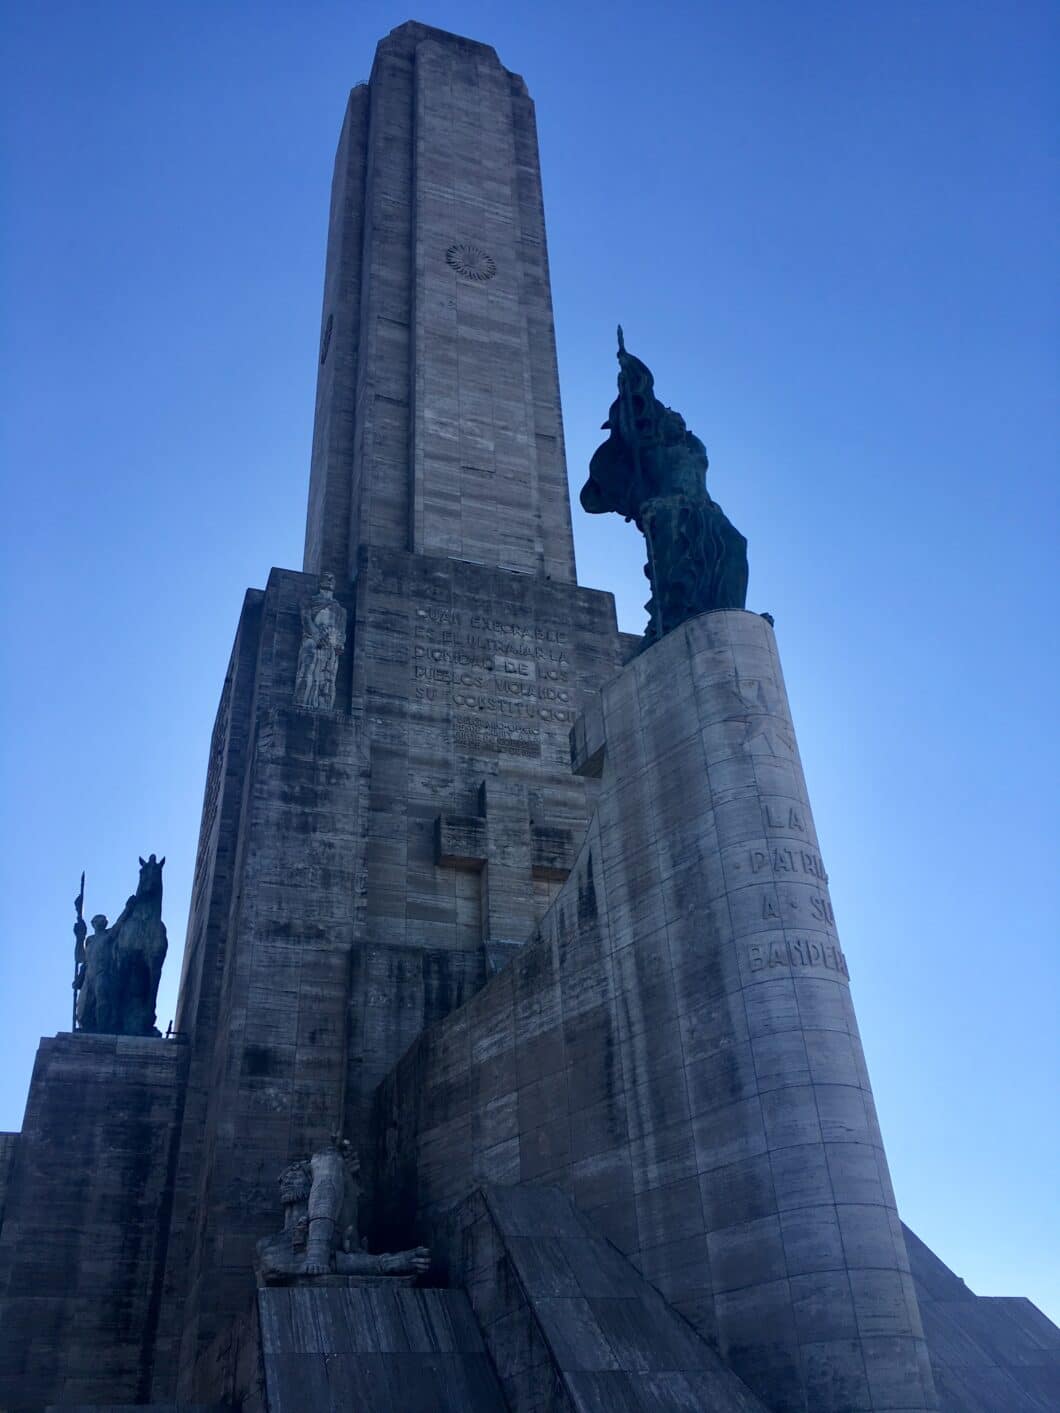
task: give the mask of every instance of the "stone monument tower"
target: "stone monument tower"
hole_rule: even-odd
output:
[[[589,817],[590,788],[570,773],[569,733],[578,713],[622,663],[611,595],[576,586],[533,105],[522,82],[487,47],[409,23],[380,43],[370,81],[352,91],[338,146],[327,252],[304,573],[273,570],[264,594],[249,594],[216,725],[176,1028],[190,1039],[190,1075],[168,1268],[184,1369],[244,1304],[253,1242],[272,1219],[275,1173],[338,1125],[363,1148],[370,1095],[414,1038],[472,995],[539,921],[565,877]],[[315,707],[295,692],[300,655],[313,651],[304,610],[324,576],[344,614],[345,641],[329,654],[331,704]]]
[[[618,632],[611,594],[576,583],[533,102],[488,46],[409,22],[380,42],[369,82],[353,89],[339,139],[330,212],[304,565],[247,592],[213,729],[174,1037],[68,1033],[41,1042],[23,1131],[0,1142],[0,1407],[188,1404],[247,1409],[690,1409],[831,1413],[975,1408],[940,1329],[956,1322],[1008,1411],[1033,1413],[1055,1374],[1051,1326],[1024,1301],[987,1309],[898,1220],[770,619],[745,610],[746,542],[704,490],[704,444],[655,396],[647,367],[621,347],[619,390],[582,504],[629,513],[648,540],[653,616],[645,640]]]

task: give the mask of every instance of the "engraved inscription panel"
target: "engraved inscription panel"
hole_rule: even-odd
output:
[[[414,697],[418,703],[448,704],[453,709],[455,741],[468,748],[532,758],[539,757],[541,725],[569,730],[575,715],[569,658],[569,635],[566,630],[494,618],[486,613],[428,606],[416,610],[413,633]]]
[[[373,550],[364,567],[358,592],[353,699],[364,716],[371,782],[368,829],[368,925],[371,941],[469,951],[487,937],[523,938],[548,902],[548,890],[566,877],[573,845],[586,827],[594,784],[572,776],[569,761],[570,728],[585,705],[618,666],[619,651],[610,600],[601,594],[469,562]],[[455,821],[486,815],[477,794],[484,780],[495,782],[501,795],[518,787],[535,795],[504,828],[512,834],[496,859],[469,837],[458,839]],[[510,918],[502,930],[491,919]]]
[[[849,981],[849,972],[845,957],[839,944],[826,938],[817,939],[806,936],[791,935],[783,938],[748,944],[746,950],[748,969],[751,973],[770,971],[779,968],[823,967]]]

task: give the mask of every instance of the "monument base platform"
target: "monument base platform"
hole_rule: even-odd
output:
[[[67,1407],[145,1403],[150,1396],[153,1341],[172,1195],[174,1146],[184,1100],[188,1047],[155,1038],[65,1033],[41,1041],[33,1072],[22,1131],[9,1150],[0,1244],[0,1409],[37,1411],[55,1402]]]
[[[334,1273],[324,1275],[299,1277],[286,1281],[271,1282],[261,1289],[347,1289],[378,1288],[385,1289],[410,1288],[414,1286],[418,1278],[414,1275],[399,1275],[391,1276]]]
[[[195,1367],[195,1397],[246,1413],[327,1413],[334,1408],[397,1410],[403,1413],[506,1413],[508,1408],[467,1295],[462,1290],[339,1285],[316,1282],[312,1285],[259,1287],[248,1312],[213,1341]]]

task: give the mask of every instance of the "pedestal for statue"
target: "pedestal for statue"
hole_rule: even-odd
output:
[[[162,1273],[172,1197],[173,1171],[188,1062],[187,1046],[157,1038],[64,1033],[41,1041],[32,1077],[22,1132],[12,1138],[0,1239],[0,1408],[13,1409],[56,1403],[80,1405],[147,1402],[150,1391]]]
[[[412,1047],[380,1094],[381,1197],[398,1219],[416,1197],[420,1240],[435,1240],[450,1207],[478,1183],[550,1183],[566,1189],[596,1225],[706,1338],[771,1409],[840,1413],[935,1409],[931,1368],[854,1014],[846,959],[839,942],[771,625],[752,612],[720,611],[693,618],[638,656],[605,689],[571,736],[575,770],[601,776],[597,809],[573,871],[530,944],[468,1004]]]
[[[467,1295],[461,1290],[403,1288],[398,1282],[372,1288],[336,1288],[346,1277],[324,1277],[312,1285],[259,1287],[247,1314],[219,1336],[198,1363],[196,1383],[240,1413],[327,1413],[331,1409],[399,1410],[403,1413],[507,1413],[508,1408]]]

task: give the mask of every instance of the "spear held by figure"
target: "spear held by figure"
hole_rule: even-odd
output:
[[[80,882],[80,891],[74,901],[76,919],[73,928],[75,939],[75,971],[72,985],[73,991],[72,1016],[72,1030],[77,1030],[77,1010],[78,994],[84,983],[85,974],[87,926],[83,917],[83,909],[85,882],[85,874],[82,870]]]

